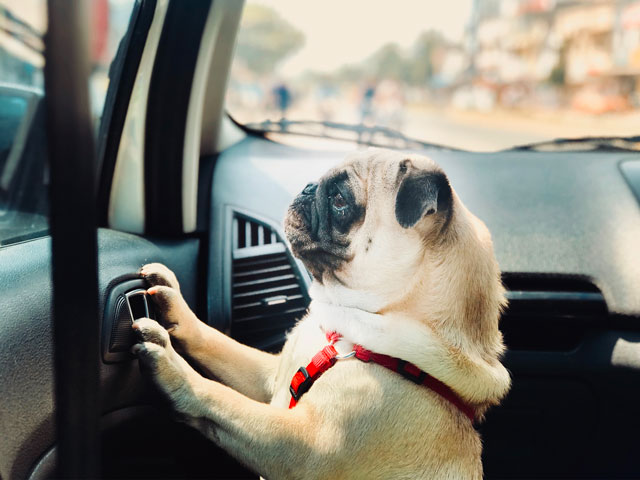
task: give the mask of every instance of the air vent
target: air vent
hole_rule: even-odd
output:
[[[590,282],[580,278],[521,274],[504,274],[503,279],[510,304],[504,313],[501,326],[508,348],[512,350],[569,351],[577,347],[584,337],[588,330],[602,325],[602,319],[607,316],[607,306],[599,289]]]
[[[305,282],[298,267],[280,238],[272,227],[250,218],[236,214],[233,220],[234,244],[232,271],[231,334],[238,341],[264,350],[275,351],[281,347],[285,339],[285,334],[306,311],[309,301]]]
[[[247,217],[240,215],[235,215],[233,221],[233,243],[234,249],[239,249],[273,244],[279,242],[281,243],[276,234],[270,227]]]

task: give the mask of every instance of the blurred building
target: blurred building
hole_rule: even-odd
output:
[[[489,0],[475,2],[467,37],[466,46],[472,57],[472,84],[492,94],[496,102],[505,107],[523,106],[552,107],[566,106],[595,113],[624,110],[636,106],[640,83],[640,0],[598,0],[579,2],[568,0]]]
[[[44,47],[42,36],[46,26],[45,4],[44,0],[14,0],[3,2],[0,6],[0,82],[31,86],[42,88],[43,84],[42,70],[44,63],[43,53]]]

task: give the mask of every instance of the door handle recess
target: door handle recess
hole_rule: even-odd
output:
[[[114,363],[131,360],[133,357],[130,350],[138,338],[131,326],[132,322],[141,318],[154,318],[153,307],[149,304],[146,292],[146,286],[143,280],[136,279],[122,282],[112,287],[106,299],[102,330],[102,356],[105,363]]]
[[[132,322],[141,318],[149,318],[150,314],[147,298],[146,291],[145,289],[137,289],[124,294],[130,317]]]

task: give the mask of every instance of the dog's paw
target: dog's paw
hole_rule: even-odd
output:
[[[147,264],[142,267],[139,272],[142,277],[145,278],[151,287],[156,286],[163,286],[172,288],[179,292],[180,290],[179,283],[174,273],[164,265],[159,263],[150,263],[152,264]]]
[[[166,329],[161,326],[157,321],[147,318],[142,318],[132,322],[132,327],[137,333],[143,343],[148,343],[161,348],[166,348],[171,346],[169,335]]]
[[[152,319],[144,318],[135,321],[132,326],[140,338],[140,343],[135,344],[131,350],[138,358],[144,373],[148,374],[178,412],[189,415],[193,413],[193,405],[196,399],[193,392],[193,388],[198,376],[197,372],[173,349],[168,332],[162,326]]]
[[[180,324],[181,318],[185,316],[190,310],[179,291],[171,287],[158,285],[150,288],[147,291],[148,298],[154,307],[155,312],[158,313],[159,319],[163,326],[170,330]]]
[[[167,286],[155,286],[147,290],[147,293],[160,322],[170,334],[172,338],[178,341],[180,349],[185,346],[184,342],[189,342],[193,340],[197,340],[200,336],[200,328],[201,323],[189,307],[179,291]]]

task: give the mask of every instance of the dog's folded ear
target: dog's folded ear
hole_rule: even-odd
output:
[[[448,179],[444,173],[439,171],[433,172],[416,171],[407,175],[401,182],[396,199],[395,212],[397,220],[403,228],[412,228],[424,217],[438,213],[445,213],[450,210],[452,194]]]

